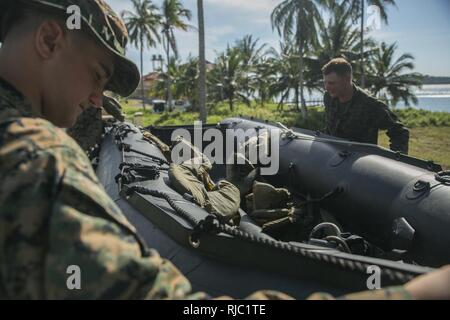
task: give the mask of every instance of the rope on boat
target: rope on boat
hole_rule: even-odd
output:
[[[288,252],[303,257],[330,264],[352,271],[356,271],[366,274],[369,264],[325,253],[312,249],[301,248],[288,243],[259,237],[236,228],[220,222],[217,217],[212,214],[208,215],[205,219],[199,220],[191,216],[188,211],[182,208],[173,200],[169,194],[156,190],[151,190],[147,188],[139,186],[130,186],[125,195],[130,196],[134,192],[144,195],[148,195],[165,199],[178,215],[190,223],[195,228],[188,240],[194,248],[200,247],[200,238],[202,233],[216,234],[220,233],[224,233],[243,240],[273,248]],[[404,283],[414,278],[415,275],[386,267],[380,268],[383,275],[393,281]]]

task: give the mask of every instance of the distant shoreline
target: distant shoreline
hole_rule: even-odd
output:
[[[435,85],[433,84],[443,85],[450,84],[450,77],[438,77],[430,76],[426,75],[423,82],[423,85]]]

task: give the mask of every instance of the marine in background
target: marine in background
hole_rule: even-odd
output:
[[[386,104],[373,97],[353,83],[353,73],[351,64],[342,58],[335,58],[328,63],[322,68],[325,89],[324,100],[326,120],[326,124],[325,133],[333,136],[342,138],[357,142],[374,144],[378,144],[378,136],[379,130],[386,130],[386,133],[390,139],[390,146],[391,150],[400,152],[404,154],[408,154],[409,132],[407,128],[400,122],[395,114],[390,110]]]

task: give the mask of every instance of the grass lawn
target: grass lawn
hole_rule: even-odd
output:
[[[432,160],[436,163],[441,164],[445,170],[450,170],[450,127],[418,127],[416,128],[411,128],[410,132],[409,155],[426,160]],[[379,140],[379,144],[385,147],[389,148],[389,140],[385,133],[380,133]]]
[[[436,163],[441,164],[445,170],[450,170],[450,113],[436,112],[430,112],[422,110],[408,109],[394,111],[405,124],[410,128],[410,136],[409,155],[426,160],[432,160]],[[309,108],[308,119],[305,121],[298,112],[288,110],[286,106],[284,111],[277,110],[276,104],[268,104],[263,107],[256,105],[249,107],[242,104],[237,104],[232,112],[227,104],[220,104],[216,106],[208,109],[208,123],[219,123],[222,119],[237,116],[252,116],[256,118],[261,119],[280,122],[288,126],[294,126],[316,130],[324,127],[323,120],[323,109],[319,108]],[[156,125],[176,125],[191,124],[198,119],[198,113],[194,112],[182,112],[178,111],[156,114],[152,112],[150,105],[144,113],[141,102],[137,100],[129,100],[128,103],[122,101],[123,110],[128,120],[133,121],[135,112],[143,112],[140,123],[141,126]],[[379,144],[388,148],[389,144],[388,138],[384,132],[380,132]]]

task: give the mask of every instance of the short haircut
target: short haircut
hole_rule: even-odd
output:
[[[36,29],[41,23],[47,20],[54,20],[59,23],[63,30],[69,31],[66,27],[65,17],[59,10],[55,9],[37,7],[33,5],[28,5],[17,2],[8,6],[1,22],[1,28],[0,41],[4,41],[7,35],[13,32],[20,35]],[[76,35],[79,39],[85,39],[87,38],[85,34],[76,30],[70,34]]]
[[[322,69],[323,76],[324,75],[328,75],[332,73],[335,73],[340,76],[346,75],[350,74],[351,76],[353,71],[351,65],[346,59],[342,58],[335,58],[328,62]]]
[[[37,27],[39,23],[47,19],[55,19],[62,23],[63,21],[61,16],[52,11],[39,9],[34,6],[16,2],[15,4],[10,4],[3,16],[1,23],[2,34],[0,35],[0,39],[4,40],[7,34],[10,33],[13,28],[18,28],[20,32],[25,31],[29,31]]]

